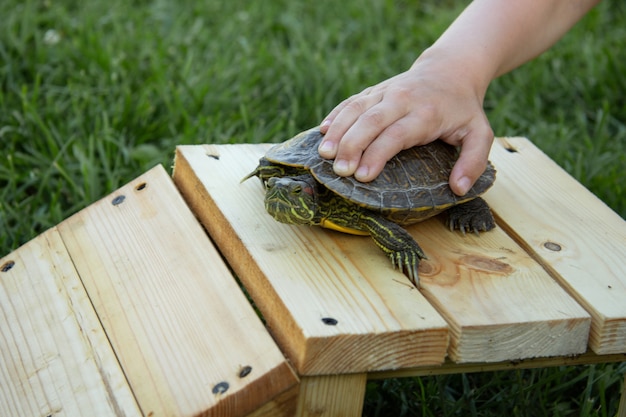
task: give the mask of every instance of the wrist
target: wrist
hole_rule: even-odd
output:
[[[432,74],[437,74],[438,79],[444,79],[451,84],[462,85],[464,90],[471,90],[476,97],[482,102],[490,83],[495,77],[494,69],[489,66],[487,60],[481,59],[475,54],[467,54],[460,51],[455,48],[440,46],[435,44],[422,52],[422,53],[413,64],[410,70],[426,71]]]

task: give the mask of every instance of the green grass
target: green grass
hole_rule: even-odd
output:
[[[343,0],[249,2],[231,1],[56,1],[3,0],[0,4],[0,145],[0,256],[5,254],[160,162],[169,168],[176,144],[282,141],[298,131],[314,125],[340,100],[408,67],[420,51],[430,44],[461,10],[463,2],[430,0],[426,2]],[[625,4],[605,1],[549,52],[520,69],[493,82],[484,104],[496,135],[526,135],[619,214],[626,217],[626,83],[624,76],[626,25]],[[515,416],[611,416],[615,411],[625,364],[392,380],[369,383],[365,415],[424,416],[493,416],[508,413]]]

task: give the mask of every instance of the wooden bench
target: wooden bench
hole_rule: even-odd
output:
[[[0,259],[0,416],[104,415],[142,416],[356,416],[361,414],[366,380],[374,378],[626,361],[626,223],[524,138],[497,139],[491,158],[499,173],[496,183],[486,196],[497,217],[498,229],[478,237],[449,232],[438,218],[410,227],[429,258],[420,267],[422,290],[416,290],[404,275],[395,270],[370,239],[314,228],[277,224],[263,209],[263,189],[258,181],[239,182],[252,169],[269,145],[203,145],[178,147],[172,181],[162,167],[157,167]],[[626,396],[623,392],[618,417],[626,417]]]

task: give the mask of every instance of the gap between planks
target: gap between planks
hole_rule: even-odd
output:
[[[268,321],[271,330],[301,373],[310,374],[368,370],[407,366],[418,357],[396,353],[405,359],[401,362],[389,363],[364,346],[381,346],[381,335],[412,324],[406,320],[428,310],[431,302],[445,318],[451,332],[450,357],[457,362],[498,361],[531,357],[577,354],[586,351],[590,317],[532,258],[500,229],[476,237],[450,233],[437,218],[407,228],[421,244],[430,259],[420,267],[423,286],[422,292],[430,302],[426,305],[417,290],[411,290],[405,277],[392,269],[388,261],[367,237],[356,237],[316,228],[290,226],[277,223],[263,210],[263,188],[254,180],[239,185],[239,180],[252,170],[267,147],[263,145],[206,145],[178,147],[174,172],[175,181],[192,207],[237,273]],[[341,313],[339,321],[348,323],[336,332],[320,324],[320,319],[333,312]],[[347,342],[353,335],[362,335],[362,343]],[[369,354],[369,363],[358,362],[358,355]],[[355,352],[347,346],[356,346],[363,350]]]
[[[592,316],[589,346],[596,354],[610,354],[626,352],[626,249],[626,221],[573,178],[526,138],[497,138],[491,152],[491,160],[496,162],[497,180],[485,198],[499,216],[499,224],[525,248]]]

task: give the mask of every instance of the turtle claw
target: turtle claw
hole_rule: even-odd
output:
[[[424,256],[416,252],[408,252],[403,252],[390,253],[389,257],[392,263],[393,268],[397,268],[406,275],[415,286],[419,289],[419,281],[418,268],[420,259],[424,259]]]
[[[388,256],[394,268],[396,267],[408,277],[415,286],[419,288],[418,268],[420,260],[426,258],[422,250],[412,236],[403,228],[399,225],[391,221],[379,216],[373,215],[368,216],[362,215],[361,220],[364,228],[368,229],[374,241]]]
[[[481,232],[489,231],[495,227],[495,222],[492,214],[485,201],[481,198],[477,198],[468,202],[453,207],[448,210],[448,219],[447,224],[451,231],[457,229],[464,235],[468,232],[474,232],[477,236]]]

